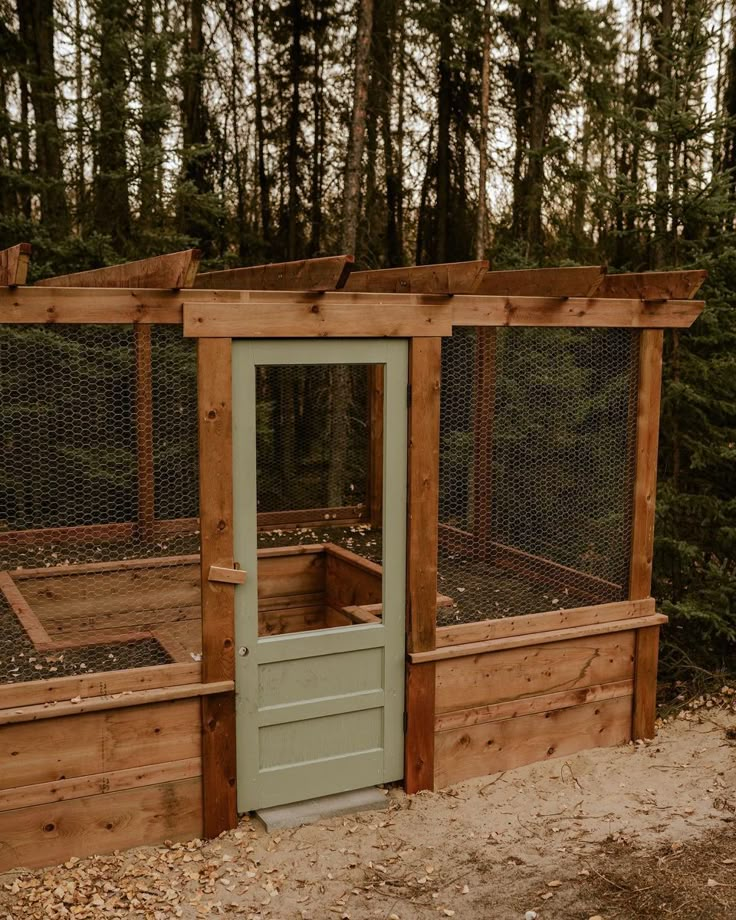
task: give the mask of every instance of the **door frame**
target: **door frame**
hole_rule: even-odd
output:
[[[238,824],[234,671],[234,584],[208,580],[211,566],[233,567],[232,386],[232,337],[213,334],[198,337],[198,396],[202,622],[202,683],[232,682],[233,689],[201,697],[204,836],[214,837]],[[435,644],[438,537],[438,496],[441,336],[449,332],[438,328],[439,335],[409,337],[409,420],[407,515],[406,653],[432,650]],[[404,787],[408,793],[434,788],[434,726],[435,664],[430,662],[419,665],[407,665]],[[319,337],[312,329],[304,337]]]
[[[235,657],[236,718],[241,730],[236,732],[239,812],[288,803],[286,784],[290,770],[283,766],[277,774],[262,773],[259,764],[259,739],[252,734],[269,723],[267,710],[259,709],[259,667],[282,660],[305,660],[315,655],[338,654],[370,648],[383,648],[383,701],[382,710],[383,736],[382,753],[355,755],[360,761],[326,792],[308,792],[302,799],[403,779],[403,744],[404,676],[397,680],[396,670],[405,664],[406,560],[406,475],[408,432],[406,389],[408,385],[408,349],[406,339],[323,339],[313,340],[265,339],[235,341],[232,356],[233,392],[233,469],[239,471],[233,482],[233,540],[235,557],[246,574],[246,581],[235,593],[235,646],[249,651]],[[384,367],[383,436],[383,520],[382,587],[384,610],[382,625],[335,626],[301,633],[258,637],[257,479],[256,430],[256,367],[343,366]],[[317,788],[326,765],[314,764],[300,769]]]

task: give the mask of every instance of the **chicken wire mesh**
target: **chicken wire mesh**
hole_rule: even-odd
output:
[[[453,599],[453,605],[437,611],[440,625],[505,617],[620,600],[627,596],[635,454],[638,334],[624,329],[462,328],[443,341],[441,415],[439,591]]]
[[[196,347],[176,326],[27,326],[0,326],[0,654],[0,682],[14,682],[197,660],[201,645],[198,550]]]
[[[257,367],[256,404],[257,504],[259,516],[259,545],[263,547],[326,542],[336,543],[380,562],[381,541],[380,528],[370,527],[370,503],[375,498],[370,491],[371,449],[370,396],[373,365],[271,365]]]

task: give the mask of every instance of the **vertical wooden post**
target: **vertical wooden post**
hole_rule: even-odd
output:
[[[434,650],[436,641],[436,603],[438,547],[439,446],[441,358],[441,337],[413,338],[410,343],[409,372],[410,384],[408,481],[407,582],[407,652]],[[405,741],[405,786],[408,793],[434,788],[434,734],[435,664],[431,662],[418,665],[408,665],[406,690],[407,730]]]
[[[636,457],[634,485],[632,535],[629,582],[629,599],[636,600],[646,598],[651,592],[657,475],[657,464],[662,373],[663,331],[653,329],[640,331],[638,398],[637,403]],[[657,653],[660,627],[649,627],[638,632],[635,650],[635,679],[632,724],[633,738],[653,737],[656,714]]]
[[[198,343],[198,388],[201,554],[202,638],[202,682],[234,679],[234,585],[207,580],[211,564],[233,568],[232,398],[232,343],[230,339],[200,339]],[[203,812],[205,837],[212,837],[237,825],[235,733],[235,694],[229,693],[202,697]]]
[[[384,434],[383,430],[384,396],[384,382],[383,367],[379,365],[369,365],[367,369],[369,454],[367,493],[368,519],[371,527],[378,528],[382,527],[383,509],[383,448]]]
[[[491,532],[492,496],[493,479],[492,474],[492,449],[496,383],[497,329],[492,327],[477,327],[476,334],[475,385],[473,396],[475,402],[473,424],[474,435],[473,444],[473,471],[472,494],[473,529],[481,559],[489,559],[493,536]]]
[[[136,324],[133,331],[136,368],[135,387],[135,408],[137,455],[137,473],[138,495],[137,507],[138,537],[145,542],[151,542],[154,534],[155,504],[153,404],[152,358],[152,333],[150,325]]]

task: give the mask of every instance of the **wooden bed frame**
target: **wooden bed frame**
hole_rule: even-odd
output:
[[[123,540],[201,530],[201,557],[104,564],[128,572],[136,565],[196,574],[186,589],[200,602],[201,662],[165,624],[130,631],[158,639],[173,659],[173,664],[0,686],[0,869],[42,865],[134,845],[217,835],[237,823],[235,788],[234,583],[210,580],[211,567],[232,569],[232,481],[210,473],[231,446],[230,344],[233,337],[402,337],[409,340],[410,368],[407,541],[405,789],[410,793],[599,745],[654,735],[658,631],[665,621],[650,598],[663,329],[690,327],[704,306],[693,298],[705,273],[686,272],[607,277],[599,266],[516,272],[488,272],[486,262],[350,273],[352,259],[346,256],[197,275],[199,253],[190,251],[24,286],[28,246],[0,253],[0,324],[104,323],[133,324],[136,342],[139,506],[135,522],[0,533],[0,546]],[[462,325],[476,327],[490,346],[498,326],[622,327],[639,331],[639,366],[630,577],[623,601],[601,604],[598,579],[571,569],[566,572],[591,601],[584,607],[436,628],[439,546],[462,546],[470,537],[460,529],[438,526],[439,400],[441,340]],[[153,518],[153,433],[150,394],[151,324],[173,324],[198,341],[200,521],[161,521]],[[300,573],[287,591],[288,573],[279,571],[260,609],[264,629],[302,628],[309,616],[365,622],[380,615],[377,574],[372,564],[337,547],[322,545],[265,551],[262,558]],[[40,580],[96,578],[107,569],[68,565],[67,571],[7,571],[0,574],[0,587],[36,648],[89,639],[89,633],[60,640],[52,616],[32,593]],[[262,518],[262,528],[323,524],[325,513],[344,523],[380,521],[382,390],[378,376],[371,384],[371,487],[365,505]],[[494,543],[488,551],[523,576],[552,563]],[[492,388],[492,367],[486,368],[478,385]],[[307,561],[314,591],[303,591]],[[314,604],[283,601],[311,594]]]

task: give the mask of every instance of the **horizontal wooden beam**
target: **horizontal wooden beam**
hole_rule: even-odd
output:
[[[352,292],[438,294],[471,293],[476,291],[488,268],[488,262],[483,260],[392,268],[366,271],[352,272],[347,278],[344,289]]]
[[[528,269],[486,272],[474,293],[487,295],[546,297],[564,298],[575,297],[589,297],[596,293],[605,273],[605,267],[601,265]]]
[[[35,286],[86,288],[131,288],[176,289],[192,287],[200,263],[201,253],[197,248],[182,251],[80,272],[48,278],[37,282]]]
[[[0,709],[0,725],[42,720],[85,713],[138,706],[168,701],[192,698],[232,691],[234,687],[234,681],[220,681],[216,682],[188,684],[134,691],[123,691],[109,695],[89,697],[76,703],[71,701],[61,701],[18,707]]]
[[[35,784],[4,790],[0,802],[0,813],[40,805],[55,805],[59,802],[96,795],[108,795],[118,791],[177,781],[200,776],[202,771],[201,756],[177,761],[140,766]]]
[[[452,646],[441,647],[431,651],[412,653],[408,656],[413,665],[433,661],[438,661],[471,656],[515,648],[533,646],[578,638],[614,633],[656,626],[668,622],[666,615],[654,613],[648,616],[627,619],[606,623],[547,631],[524,636],[514,636]]]
[[[702,311],[705,303],[691,300],[674,300],[662,302],[648,302],[637,299],[575,298],[564,299],[537,297],[501,297],[476,295],[457,295],[453,301],[453,326],[506,326],[664,328],[689,328]]]
[[[384,337],[450,336],[452,331],[452,310],[449,302],[442,304],[426,304],[409,297],[405,304],[382,303],[378,301],[367,302],[365,310],[356,309],[353,303],[322,300],[319,296],[306,303],[291,303],[284,294],[284,301],[275,303],[251,303],[246,311],[238,304],[187,303],[184,307],[184,336],[199,338]]]
[[[583,687],[526,697],[460,710],[438,713],[435,717],[435,732],[447,731],[474,725],[511,718],[515,718],[539,712],[547,712],[587,703],[633,695],[634,679],[626,679],[588,687]]]
[[[111,695],[126,692],[199,683],[201,679],[201,664],[193,663],[162,665],[124,670],[101,672],[96,674],[60,677],[12,684],[0,685],[0,709],[15,708],[40,704],[45,705],[77,698],[81,700],[91,697]]]
[[[533,645],[533,636],[538,633],[613,622],[618,620],[639,618],[655,613],[655,602],[651,597],[643,600],[627,600],[581,607],[569,608],[498,619],[456,624],[437,628],[436,639],[437,647],[455,646],[517,636],[528,636]]]
[[[607,274],[594,295],[598,298],[636,298],[649,301],[679,300],[693,298],[707,277],[707,271],[701,270],[685,271]]]
[[[354,259],[350,254],[252,266],[202,273],[196,279],[194,287],[199,289],[282,291],[328,291],[340,287],[349,273]]]
[[[11,286],[24,285],[26,281],[32,247],[27,243],[21,243],[7,249],[0,251],[0,286]]]
[[[282,327],[284,335],[309,336],[324,334],[327,314],[337,311],[341,336],[358,329],[357,335],[444,335],[448,319],[455,326],[539,326],[572,327],[688,328],[705,307],[701,301],[675,300],[659,303],[636,299],[512,297],[476,295],[453,295],[376,294],[342,291],[320,294],[305,292],[191,291],[174,292],[163,290],[92,288],[47,288],[37,287],[0,288],[0,323],[17,324],[94,323],[143,324],[158,323],[181,324],[184,304],[195,305],[200,314],[204,306],[230,306],[229,322],[242,316],[242,327],[266,337],[274,334],[273,327]],[[388,328],[388,333],[376,333],[377,328]],[[421,332],[405,331],[421,325]],[[237,307],[248,304],[248,311]],[[437,322],[443,331],[432,327]]]

